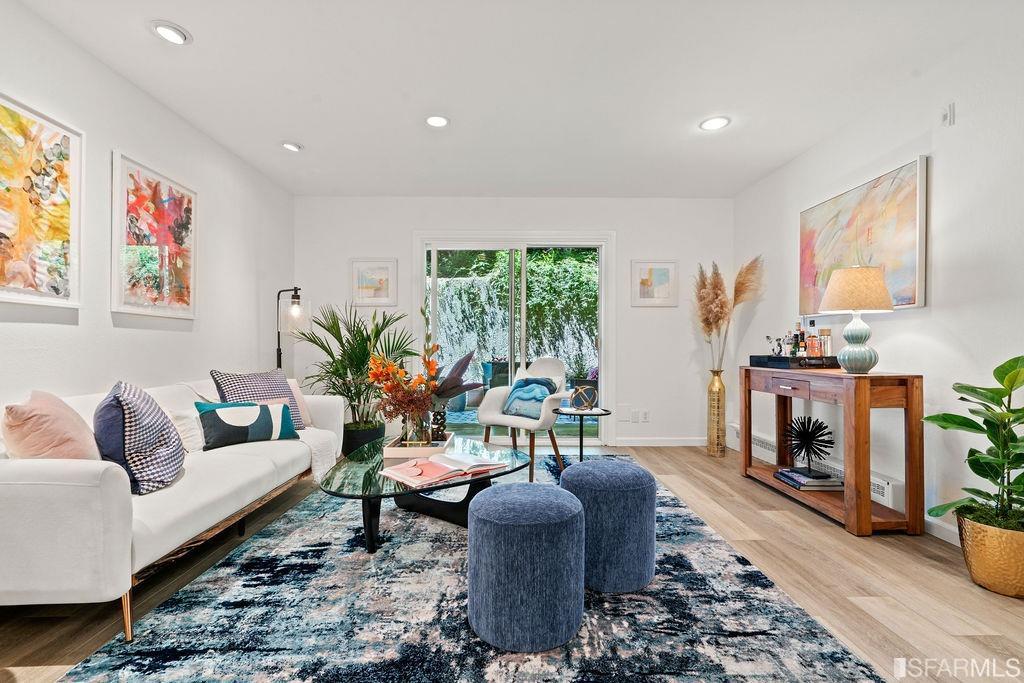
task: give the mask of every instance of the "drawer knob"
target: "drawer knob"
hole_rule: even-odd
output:
[[[777,386],[781,389],[786,390],[790,390],[790,391],[794,390],[794,387],[788,385],[780,384]]]

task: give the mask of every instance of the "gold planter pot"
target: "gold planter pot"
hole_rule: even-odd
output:
[[[982,524],[957,515],[959,535],[966,564],[973,581],[984,588],[1000,594],[1019,598],[1024,597],[1024,532],[1003,529]]]
[[[725,419],[725,385],[722,379],[722,370],[711,370],[711,380],[708,386],[707,437],[707,454],[717,457],[724,457],[726,444]]]

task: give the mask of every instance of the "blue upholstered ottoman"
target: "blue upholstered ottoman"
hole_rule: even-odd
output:
[[[572,494],[554,485],[514,483],[494,486],[478,494],[469,504],[468,535],[468,614],[471,627],[482,640],[499,649],[520,652],[539,652],[564,644],[576,634],[582,621],[584,589],[584,521],[582,504]]]
[[[579,499],[584,509],[586,533],[585,583],[587,587],[600,592],[621,593],[640,590],[653,579],[655,572],[656,481],[651,473],[635,464],[611,459],[602,459],[573,464],[562,472],[560,485]]]

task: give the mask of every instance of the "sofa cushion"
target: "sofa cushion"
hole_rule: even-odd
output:
[[[133,497],[133,526],[132,571],[136,572],[268,493],[283,481],[272,459],[252,454],[230,453],[231,447],[194,455],[186,459],[182,474],[173,485],[148,495]],[[280,448],[283,441],[272,444]],[[302,448],[295,441],[293,447]]]
[[[216,457],[221,454],[226,454],[269,462],[274,466],[278,485],[304,472],[310,468],[311,458],[311,447],[301,440],[291,440],[289,441],[269,441],[244,443],[224,447],[198,454],[195,458]]]

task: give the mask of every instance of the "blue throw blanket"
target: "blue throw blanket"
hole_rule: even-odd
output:
[[[503,408],[503,414],[535,419],[540,419],[543,401],[550,395],[555,393],[557,388],[553,380],[549,378],[538,377],[521,379],[515,382]]]

